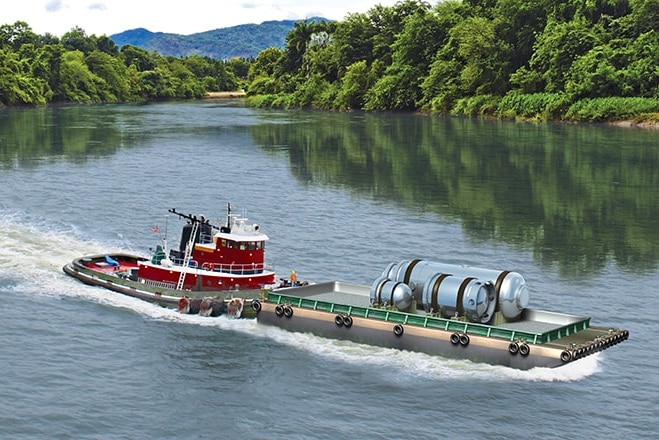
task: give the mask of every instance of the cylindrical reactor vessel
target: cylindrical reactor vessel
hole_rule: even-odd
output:
[[[529,299],[528,288],[524,279],[520,273],[448,264],[416,259],[414,260],[405,260],[393,265],[389,264],[381,276],[409,285],[419,306],[428,309],[423,300],[424,290],[428,288],[427,286],[438,274],[449,275],[459,278],[474,278],[484,283],[490,283],[493,287],[497,307],[506,319],[511,320],[517,319],[528,305]]]
[[[399,310],[406,310],[412,304],[413,298],[410,287],[405,283],[394,281],[385,277],[380,277],[374,281],[371,287],[370,294],[370,301],[371,305],[394,306]]]
[[[496,304],[496,300],[492,286],[489,282],[483,282],[472,277],[462,278],[444,274],[436,274],[425,284],[422,297],[424,308],[428,311],[438,312],[443,318],[450,318],[456,316],[463,316],[472,322],[487,323],[492,317]]]

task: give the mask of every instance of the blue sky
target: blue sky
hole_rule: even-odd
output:
[[[242,24],[263,22],[269,20],[301,19],[318,16],[341,21],[347,14],[365,12],[378,4],[385,6],[393,6],[398,0],[239,0],[42,0],[3,0],[0,24],[12,24],[18,21],[27,22],[35,33],[42,34],[49,33],[59,36],[77,26],[85,30],[88,35],[112,35],[126,30],[142,27],[154,32],[189,34]]]

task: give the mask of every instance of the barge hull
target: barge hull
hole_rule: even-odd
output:
[[[311,333],[321,337],[346,340],[359,343],[403,350],[416,351],[448,358],[464,359],[479,362],[501,365],[524,370],[539,367],[553,368],[561,366],[566,363],[561,357],[564,350],[559,346],[551,347],[531,345],[528,354],[524,356],[518,352],[513,355],[509,350],[510,341],[435,329],[351,316],[351,326],[337,324],[338,316],[349,316],[309,309],[291,307],[292,315],[278,314],[275,303],[263,302],[257,318],[260,324],[276,326],[289,331]]]

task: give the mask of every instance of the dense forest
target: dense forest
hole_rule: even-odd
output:
[[[433,5],[417,0],[404,0],[391,7],[377,6],[365,13],[349,14],[341,23],[298,23],[289,34],[284,50],[272,48],[261,52],[250,68],[249,93],[254,104],[266,106],[405,111],[418,110],[442,113],[511,117],[599,121],[639,117],[654,118],[659,110],[659,0],[446,0]]]
[[[178,57],[164,56],[128,45],[119,48],[109,37],[88,36],[78,27],[60,37],[35,35],[26,23],[0,26],[0,101],[7,105],[59,102],[106,102],[201,97],[208,91],[245,88],[252,105],[336,110],[411,111],[550,120],[597,121],[640,118],[659,120],[659,0],[445,0],[434,5],[418,0],[404,0],[391,7],[377,5],[365,13],[350,14],[338,22],[306,20],[296,22],[286,38],[285,46],[265,49],[253,59],[215,60],[202,56]]]
[[[226,62],[196,55],[183,58],[165,56],[126,44],[120,49],[108,36],[87,35],[83,29],[76,27],[59,38],[50,34],[36,35],[26,22],[17,22],[12,25],[0,25],[0,105],[34,105],[67,102],[124,102],[154,100],[200,98],[210,91],[235,90],[240,87],[240,78],[246,77],[250,61],[237,58]]]

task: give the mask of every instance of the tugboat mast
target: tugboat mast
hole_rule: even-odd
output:
[[[227,222],[226,226],[227,232],[230,232],[231,230],[231,205],[229,201],[227,204]]]

